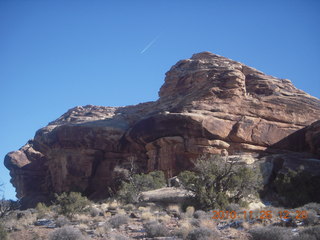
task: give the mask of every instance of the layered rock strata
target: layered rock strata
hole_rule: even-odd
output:
[[[105,196],[107,186],[111,184],[114,176],[113,169],[117,166],[129,168],[133,160],[141,171],[163,170],[168,177],[174,176],[181,171],[192,167],[192,160],[203,154],[248,154],[257,158],[287,152],[308,152],[308,158],[320,159],[320,123],[315,121],[320,119],[320,100],[296,88],[289,80],[272,77],[241,63],[207,52],[194,54],[190,59],[179,61],[166,74],[165,82],[159,92],[158,101],[144,103],[133,106],[119,107],[84,106],[71,109],[56,120],[36,132],[35,137],[19,150],[6,154],[5,165],[9,170],[18,196],[27,202],[31,199],[35,202],[48,197],[54,192],[80,191],[93,198]]]

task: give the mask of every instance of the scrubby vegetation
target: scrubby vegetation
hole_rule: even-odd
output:
[[[7,233],[4,226],[2,222],[0,222],[0,240],[7,240]]]
[[[256,192],[259,188],[260,175],[257,171],[237,164],[233,161],[221,158],[201,158],[195,165],[194,172],[188,171],[179,174],[183,186],[195,193],[199,205],[194,205],[188,201],[184,204],[164,202],[162,204],[138,201],[140,192],[165,186],[165,179],[162,172],[152,172],[148,174],[134,174],[121,182],[120,201],[114,198],[97,203],[93,203],[79,193],[64,193],[56,196],[56,200],[51,207],[40,202],[35,209],[9,211],[0,220],[0,240],[22,239],[26,240],[45,239],[53,240],[94,239],[100,240],[107,239],[117,240],[171,237],[186,240],[236,239],[243,240],[290,240],[315,240],[320,239],[320,203],[309,203],[298,208],[289,210],[279,207],[265,206],[261,209],[252,209],[249,215],[249,208],[243,206],[243,199]],[[214,217],[213,209],[219,212],[236,212],[238,217],[234,219],[226,217]],[[279,212],[290,211],[286,219],[279,218]],[[296,211],[301,212],[307,212],[307,218],[297,217]],[[272,217],[261,219],[261,212],[269,212]],[[125,200],[134,199],[139,202],[127,204]],[[134,196],[124,196],[131,194],[130,189],[135,189]]]
[[[68,217],[72,218],[75,214],[83,212],[87,207],[89,204],[90,206],[90,201],[85,197],[80,194],[82,193],[73,192],[69,192],[71,193],[63,193],[60,195],[56,195],[56,204],[58,205],[59,213]]]
[[[0,218],[2,218],[9,213],[9,212],[19,208],[19,203],[15,201],[9,200],[5,200],[3,197],[0,201]]]
[[[160,188],[166,186],[166,180],[163,172],[161,171],[156,171],[146,174],[134,174],[130,177],[129,177],[128,181],[123,181],[119,190],[117,194],[117,197],[121,200],[126,203],[135,203],[139,202],[139,197],[141,192]]]
[[[46,204],[40,202],[40,203],[37,204],[36,209],[38,214],[38,218],[43,218],[47,215],[50,210],[50,208],[45,205]]]
[[[68,226],[56,230],[52,232],[49,236],[49,240],[85,240],[85,238],[79,230],[69,226]]]
[[[207,240],[214,239],[218,236],[215,236],[215,232],[213,230],[206,227],[199,227],[194,229],[188,234],[186,239],[189,240]]]
[[[311,227],[303,229],[299,234],[299,235],[294,238],[294,240],[319,240],[320,238],[320,226],[313,226],[315,227]]]
[[[318,214],[320,214],[320,203],[311,202],[306,204],[303,206],[303,209],[309,210],[313,210],[314,211]]]
[[[291,239],[295,240],[302,239],[314,240],[319,239],[318,234],[320,234],[319,221],[317,213],[320,205],[316,203],[311,203],[296,209],[290,209],[293,214],[296,210],[313,212],[312,218],[302,219],[296,219],[294,214],[288,215],[289,219],[285,221],[279,218],[279,211],[284,211],[284,208],[268,207],[261,209],[252,210],[253,218],[240,213],[248,209],[235,204],[228,205],[226,211],[236,211],[239,215],[237,219],[223,218],[212,219],[213,215],[212,211],[195,210],[194,206],[182,207],[177,204],[162,204],[149,203],[129,204],[123,205],[120,201],[111,200],[100,203],[92,203],[91,207],[87,207],[89,211],[81,211],[70,218],[59,215],[60,205],[47,207],[41,203],[38,208],[50,209],[45,213],[46,219],[38,219],[39,212],[33,209],[11,212],[3,222],[3,228],[0,227],[0,236],[5,235],[0,239],[4,239],[7,233],[10,240],[22,239],[26,240],[45,239],[53,240],[58,239],[122,239],[141,239],[161,237],[174,237],[185,240],[237,239],[242,240],[261,240],[268,239],[282,240]],[[261,215],[261,210],[272,212],[273,218],[262,220],[257,216]],[[91,214],[93,208],[95,213]]]
[[[320,177],[315,177],[307,173],[303,169],[296,171],[290,169],[286,172],[280,173],[275,180],[274,183],[275,188],[278,194],[283,197],[284,201],[282,203],[288,207],[297,207],[310,202],[320,202]]]
[[[260,227],[250,230],[249,232],[251,235],[252,236],[252,240],[291,240],[292,238],[292,233],[290,229],[282,227]]]
[[[147,222],[144,226],[146,232],[148,237],[153,237],[151,238],[158,237],[163,237],[167,235],[168,233],[168,229],[162,224],[156,221],[149,221],[151,222]]]
[[[55,219],[55,223],[57,227],[61,227],[66,226],[70,224],[70,222],[67,218],[63,216],[60,216]]]
[[[203,218],[207,216],[207,213],[205,211],[201,210],[197,210],[196,212],[195,210],[194,217],[194,218],[199,219]]]
[[[234,159],[232,160],[219,156],[213,155],[215,156],[206,156],[202,157],[196,161],[194,171],[184,171],[178,176],[185,188],[195,193],[197,199],[201,208],[206,209],[224,209],[231,203],[242,203],[246,197],[247,197],[251,194],[256,194],[261,187],[261,175],[259,170],[256,170],[246,166],[238,165]]]
[[[110,218],[109,223],[113,228],[118,228],[122,225],[127,224],[129,220],[128,216],[119,214],[120,215],[116,215]]]

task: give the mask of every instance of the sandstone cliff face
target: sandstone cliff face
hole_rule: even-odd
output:
[[[75,107],[47,126],[37,131],[35,137],[19,150],[6,154],[5,165],[10,171],[13,184],[16,188],[18,197],[27,201],[31,199],[38,201],[54,192],[73,191],[81,191],[94,198],[102,197],[106,192],[106,186],[112,182],[114,166],[128,167],[133,159],[141,171],[163,170],[169,176],[177,175],[180,171],[192,167],[192,160],[205,153],[221,154],[249,154],[256,157],[286,151],[309,152],[311,158],[320,158],[320,124],[314,122],[320,119],[320,100],[294,87],[289,80],[272,77],[238,62],[207,52],[193,55],[190,59],[180,61],[167,72],[164,84],[159,91],[160,98],[156,101],[125,107],[107,107],[93,106]]]

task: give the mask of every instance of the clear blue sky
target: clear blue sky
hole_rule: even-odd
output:
[[[184,1],[166,0],[129,0],[125,1],[83,0],[0,0],[0,100],[1,104],[0,131],[0,156],[2,160],[7,152],[18,149],[34,136],[35,131],[55,119],[74,106],[90,104],[108,106],[120,106],[156,100],[158,91],[164,80],[165,72],[180,59],[189,58],[195,52],[210,51],[244,63],[273,76],[290,79],[299,88],[319,98],[320,94],[319,70],[320,66],[320,1],[316,0],[247,1],[231,0]],[[5,198],[14,198],[14,190],[9,182],[8,172],[1,163],[0,170],[0,181],[5,183]]]

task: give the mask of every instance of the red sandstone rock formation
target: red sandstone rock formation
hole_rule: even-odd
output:
[[[92,197],[98,197],[106,194],[106,186],[111,183],[115,166],[129,167],[132,158],[142,171],[163,170],[170,177],[192,166],[191,160],[205,153],[221,154],[253,153],[267,154],[286,150],[311,152],[320,159],[319,138],[320,126],[318,122],[300,131],[320,118],[320,100],[294,87],[289,80],[275,78],[243,64],[208,52],[192,55],[192,58],[180,61],[167,72],[164,84],[159,91],[160,98],[156,101],[125,107],[107,107],[93,106],[75,107],[47,126],[37,131],[35,137],[19,150],[6,154],[5,165],[10,171],[12,182],[16,189],[18,197],[27,200],[39,201],[54,192],[73,191],[80,191]],[[287,137],[299,130],[298,137]]]

